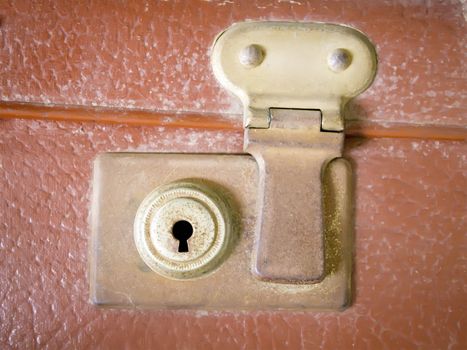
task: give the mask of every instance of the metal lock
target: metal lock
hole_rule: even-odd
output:
[[[146,264],[156,272],[170,278],[192,278],[201,276],[219,265],[222,259],[228,250],[232,235],[230,231],[229,209],[222,199],[206,185],[184,181],[169,184],[156,189],[145,198],[138,209],[134,222],[134,235],[135,243],[139,253]]]
[[[140,307],[222,309],[342,309],[350,304],[352,255],[351,182],[351,166],[341,158],[344,140],[344,120],[342,111],[349,100],[369,87],[376,73],[376,54],[372,45],[361,32],[345,26],[318,23],[248,22],[234,25],[219,35],[213,46],[211,61],[214,74],[221,85],[240,98],[244,107],[244,154],[231,155],[213,154],[191,154],[131,153],[102,155],[95,162],[92,217],[91,272],[91,299],[96,304]]]

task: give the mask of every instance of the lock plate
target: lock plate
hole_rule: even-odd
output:
[[[257,196],[259,177],[257,164],[254,158],[248,155],[117,153],[99,155],[94,164],[94,183],[92,207],[92,236],[90,247],[90,298],[93,303],[104,306],[166,309],[177,308],[212,310],[323,309],[337,309],[345,307],[350,301],[350,281],[352,242],[350,219],[350,168],[345,160],[340,159],[330,163],[326,168],[323,178],[323,199],[325,236],[324,243],[324,277],[320,283],[310,284],[294,284],[272,283],[259,279],[250,272],[254,260],[256,223],[258,219]],[[185,179],[202,179],[224,197],[230,208],[230,217],[232,228],[232,245],[223,262],[205,274],[197,277],[183,280],[168,278],[151,270],[138,252],[133,235],[134,221],[141,203],[153,190]]]

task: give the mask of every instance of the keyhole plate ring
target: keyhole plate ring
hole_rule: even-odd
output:
[[[154,271],[167,277],[177,279],[183,279],[200,277],[212,270],[220,264],[228,249],[230,241],[230,221],[228,215],[229,211],[225,203],[220,196],[208,187],[199,183],[181,181],[162,186],[156,189],[145,198],[138,209],[134,223],[134,240],[139,253],[144,262]],[[192,226],[193,232],[188,242],[189,248],[187,252],[179,252],[180,241],[175,238],[172,231],[175,224],[180,221],[188,221]]]

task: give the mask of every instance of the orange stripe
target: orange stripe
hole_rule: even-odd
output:
[[[181,128],[217,129],[222,130],[240,130],[242,127],[241,119],[237,118],[228,118],[212,114],[188,113],[179,114],[174,112],[156,112],[144,110],[101,108],[74,106],[53,106],[5,102],[0,102],[0,118],[13,118],[80,122],[89,122],[146,126],[159,126]]]
[[[174,128],[185,128],[231,130],[242,131],[242,119],[240,115],[222,116],[214,114],[165,112],[142,110],[103,108],[72,106],[52,106],[10,102],[0,102],[0,118],[13,118],[81,122],[88,122],[150,126],[160,126]],[[438,140],[463,141],[467,140],[467,128],[455,126],[429,125],[402,123],[381,123],[369,121],[360,121],[356,120],[346,122],[346,136],[351,137],[382,138],[412,138]]]
[[[346,124],[346,136],[353,137],[378,138],[402,138],[421,139],[438,140],[461,141],[467,140],[467,128],[464,128],[455,126],[433,125],[426,124],[426,125],[403,123],[383,123],[364,121],[348,121]]]

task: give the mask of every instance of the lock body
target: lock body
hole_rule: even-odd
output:
[[[258,204],[258,192],[260,180],[257,161],[250,155],[123,153],[110,153],[99,155],[94,164],[94,189],[92,205],[92,238],[90,244],[90,299],[96,305],[163,309],[182,308],[210,310],[323,309],[341,309],[350,303],[350,289],[352,232],[351,227],[350,168],[344,159],[329,163],[323,171],[324,249],[324,275],[320,283],[273,283],[262,280],[251,272],[255,261],[257,223],[259,219]],[[167,190],[167,184],[184,184],[186,179],[200,179],[219,195],[228,208],[230,225],[230,241],[225,255],[204,273],[194,277],[174,278],[153,270],[139,252],[134,237],[135,218],[142,203],[156,189]],[[174,238],[172,242],[175,246],[179,242]],[[179,253],[182,260],[185,253]]]
[[[98,157],[95,167],[92,225],[93,231],[91,266],[91,297],[96,304],[168,308],[234,309],[340,309],[350,304],[351,256],[351,173],[349,164],[341,158],[344,140],[344,120],[342,112],[346,103],[370,86],[376,71],[376,56],[373,46],[363,34],[349,27],[323,23],[247,22],[233,25],[216,38],[212,51],[211,62],[214,74],[221,85],[239,98],[244,105],[244,153],[240,155],[198,154],[109,154]]]

